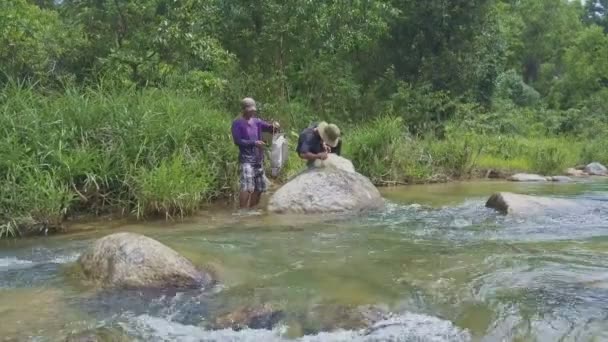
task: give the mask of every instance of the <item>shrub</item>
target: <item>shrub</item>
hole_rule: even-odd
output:
[[[169,218],[175,215],[182,217],[195,211],[199,206],[209,195],[213,177],[203,164],[192,159],[188,160],[181,152],[169,158],[161,161],[159,165],[151,169],[141,167],[135,175],[133,182],[134,196],[136,200],[136,212],[138,217],[159,214]]]
[[[360,125],[350,134],[345,139],[345,155],[352,160],[357,170],[366,175],[376,184],[389,184],[405,180],[411,180],[422,177],[429,173],[424,162],[424,153],[420,146],[412,139],[407,136],[407,131],[401,118],[387,116],[378,118],[367,124]]]

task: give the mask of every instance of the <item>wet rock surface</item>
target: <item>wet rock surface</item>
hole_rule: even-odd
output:
[[[208,287],[214,282],[208,273],[198,269],[188,260],[172,249],[153,239],[138,234],[128,233],[116,233],[102,238],[94,242],[92,246],[79,257],[78,261],[85,276],[90,280],[103,287],[136,288],[187,288]]]

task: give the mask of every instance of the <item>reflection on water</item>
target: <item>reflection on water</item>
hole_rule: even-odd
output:
[[[277,341],[287,339],[303,341],[335,341],[410,340],[437,341],[470,340],[608,341],[608,183],[588,182],[568,184],[518,184],[498,182],[482,182],[419,186],[382,190],[390,202],[385,211],[362,217],[279,217],[265,214],[245,215],[214,209],[181,223],[154,222],[113,224],[114,228],[103,229],[108,222],[81,223],[77,233],[45,238],[0,242],[0,335],[7,339],[52,341],[80,331],[106,326],[119,327],[129,336],[151,341],[184,340]],[[223,283],[211,292],[97,291],[82,286],[74,260],[94,239],[115,231],[133,231],[153,237],[174,248],[200,266],[213,268]],[[583,213],[565,213],[561,216],[518,219],[501,216],[484,207],[485,200],[494,190],[568,197],[592,201],[593,210]],[[310,321],[310,313],[320,307],[353,307],[372,304],[387,307],[394,315],[375,324],[377,329],[327,331]],[[279,306],[285,313],[282,325],[272,330],[210,331],[206,323],[220,313],[246,305],[260,305],[265,303]]]

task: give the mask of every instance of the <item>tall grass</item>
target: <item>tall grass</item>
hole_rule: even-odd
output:
[[[101,88],[67,89],[60,93],[43,93],[23,86],[10,85],[0,90],[0,237],[60,229],[64,219],[77,212],[100,213],[118,209],[143,217],[153,216],[178,217],[192,213],[204,202],[225,196],[235,196],[238,191],[238,173],[237,150],[230,138],[230,124],[237,114],[214,106],[218,102],[168,90],[105,89]],[[381,116],[352,126],[343,126],[344,155],[352,160],[357,170],[379,185],[423,182],[440,175],[456,178],[468,177],[475,169],[493,169],[554,174],[574,165],[594,161],[608,163],[606,140],[599,136],[587,142],[564,136],[540,136],[533,138],[474,129],[475,125],[447,131],[444,136],[413,137],[402,117]],[[298,132],[314,118],[311,112],[298,103],[266,106],[265,119],[278,118],[289,132]],[[288,163],[277,181],[284,182],[301,170],[304,164],[294,152],[298,134],[289,136],[292,151]]]
[[[137,90],[69,89],[60,94],[43,95],[28,88],[15,86],[3,89],[0,100],[0,185],[2,190],[0,196],[0,233],[15,235],[17,226],[27,232],[33,227],[49,228],[61,226],[62,218],[75,211],[88,211],[101,212],[116,208],[126,208],[141,216],[156,215],[172,216],[192,213],[203,201],[233,193],[237,177],[236,149],[231,141],[229,129],[233,115],[208,107],[204,99],[189,97],[167,91]]]
[[[358,171],[368,176],[375,184],[393,184],[397,182],[405,182],[428,176],[430,172],[430,163],[421,145],[409,136],[401,118],[387,116],[378,118],[366,124],[362,124],[346,135],[344,139],[345,151],[345,156],[350,158]]]

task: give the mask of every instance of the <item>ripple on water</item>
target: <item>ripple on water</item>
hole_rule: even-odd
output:
[[[540,216],[521,217],[513,216],[505,216],[485,207],[485,199],[468,200],[457,206],[438,208],[429,208],[418,205],[405,205],[394,203],[388,203],[386,210],[381,213],[370,216],[365,223],[369,226],[381,229],[388,229],[399,232],[408,238],[419,238],[434,241],[452,242],[462,244],[501,240],[506,241],[552,241],[570,239],[580,240],[608,235],[608,214],[608,201],[593,201],[585,200],[586,208],[583,212],[556,212]]]
[[[7,257],[3,258],[0,258],[0,272],[6,270],[18,268],[24,268],[28,267],[33,264],[33,262],[29,260],[22,260],[15,257]]]
[[[505,255],[488,258],[480,276],[472,282],[471,289],[477,300],[486,303],[495,303],[497,316],[493,325],[487,333],[486,340],[500,340],[534,336],[540,340],[552,341],[557,340],[602,340],[607,337],[608,323],[608,289],[597,285],[608,281],[607,265],[597,264],[581,255],[577,255],[567,250],[560,253],[543,253],[539,255]]]

